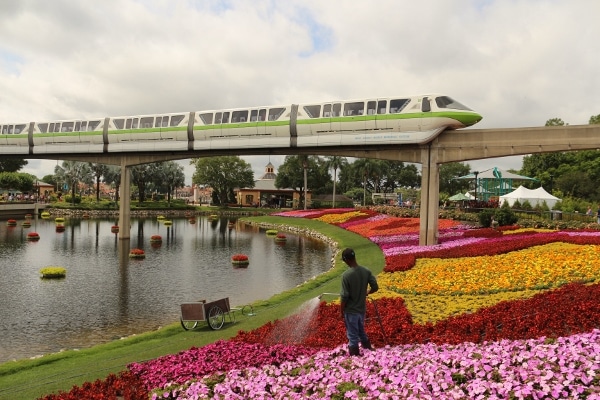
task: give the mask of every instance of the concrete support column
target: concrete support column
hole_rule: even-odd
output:
[[[421,192],[420,219],[420,231],[419,244],[423,246],[430,245],[434,245],[438,243],[438,238],[439,196],[439,166],[437,162],[437,151],[432,149],[430,145],[421,148],[422,179]]]
[[[128,158],[124,157],[121,160],[121,173],[120,196],[119,219],[119,239],[130,239],[130,208],[131,196],[130,171],[126,162]]]

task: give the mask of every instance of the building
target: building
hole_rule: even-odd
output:
[[[275,182],[277,175],[273,165],[270,161],[265,168],[265,173],[260,179],[256,180],[253,188],[240,188],[235,192],[238,205],[250,207],[293,208],[297,208],[300,203],[300,193],[292,189],[279,189],[275,187]],[[311,203],[311,191],[307,191],[307,204]]]

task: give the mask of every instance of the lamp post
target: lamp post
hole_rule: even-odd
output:
[[[304,210],[307,210],[307,171],[308,165],[306,156],[305,156],[302,163],[304,172]]]
[[[475,181],[475,193],[474,191],[475,202],[477,202],[477,195],[478,177],[479,171],[474,171]]]

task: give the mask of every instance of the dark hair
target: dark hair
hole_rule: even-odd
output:
[[[342,253],[342,260],[346,262],[347,261],[355,259],[355,254],[354,250],[350,248],[346,248]]]

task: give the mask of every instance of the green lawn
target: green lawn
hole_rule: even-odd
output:
[[[31,360],[22,360],[0,364],[0,399],[33,399],[61,390],[67,391],[74,385],[80,385],[85,382],[104,378],[110,373],[124,370],[127,364],[151,359],[168,354],[176,353],[194,346],[202,346],[220,339],[226,339],[236,335],[239,330],[251,330],[259,327],[269,321],[286,317],[292,313],[304,302],[315,297],[324,292],[340,292],[340,276],[346,267],[338,255],[332,270],[298,287],[253,304],[256,316],[238,317],[236,324],[226,324],[221,330],[213,331],[204,326],[193,331],[184,331],[178,321],[159,330],[77,351],[71,350]],[[285,226],[303,228],[320,232],[335,241],[341,250],[346,247],[353,247],[356,251],[359,263],[368,267],[376,274],[382,271],[385,263],[384,257],[378,246],[360,236],[334,226],[320,222],[306,219],[264,216],[247,218],[243,220],[272,224],[282,231]]]

